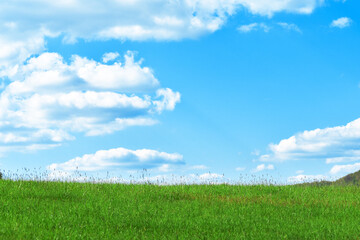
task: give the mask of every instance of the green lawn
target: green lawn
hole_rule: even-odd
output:
[[[195,185],[162,186],[150,185],[101,184],[81,183],[16,181],[0,180],[0,239],[360,239],[360,188],[355,186],[265,186]]]

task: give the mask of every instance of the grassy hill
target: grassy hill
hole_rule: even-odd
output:
[[[338,186],[360,186],[360,171],[357,171],[357,172],[349,174],[337,180],[333,181],[322,181],[306,183],[297,184],[295,185],[312,186],[331,186],[329,185]]]
[[[0,239],[360,239],[360,188],[356,186],[275,186],[187,185],[167,186],[126,184],[104,184],[59,182],[12,181],[3,179],[0,183]]]
[[[355,185],[359,186],[360,184],[360,171],[357,171],[357,172],[350,174],[347,175],[339,179],[332,183],[332,184],[337,185]]]

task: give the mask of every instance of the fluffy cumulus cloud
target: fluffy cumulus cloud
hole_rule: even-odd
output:
[[[290,137],[290,138],[282,140],[277,144],[270,144],[271,153],[260,156],[260,160],[265,161],[278,161],[301,160],[307,159],[316,160],[322,160],[329,164],[333,163],[348,162],[360,160],[360,151],[359,147],[360,137],[360,119],[357,119],[343,126],[332,127],[323,129],[317,129],[300,133]]]
[[[152,1],[144,0],[106,0],[102,1],[92,0],[75,0],[59,1],[37,0],[2,0],[0,4],[0,78],[2,90],[0,96],[0,153],[10,150],[40,149],[56,146],[62,142],[73,140],[76,132],[91,135],[107,134],[130,126],[155,124],[156,120],[153,116],[167,110],[173,110],[180,99],[180,94],[168,88],[161,88],[151,69],[135,61],[131,53],[126,54],[124,62],[118,62],[119,54],[115,52],[105,53],[101,63],[82,56],[74,56],[69,61],[57,53],[45,52],[47,38],[61,37],[64,44],[76,43],[78,39],[106,41],[111,39],[137,41],[153,40],[158,41],[180,40],[186,38],[195,38],[216,31],[222,27],[229,17],[239,11],[244,11],[269,17],[278,12],[286,12],[308,14],[322,4],[322,0],[276,0],[271,2],[262,0],[181,0],[177,1],[161,0]]]
[[[117,149],[101,150],[93,154],[87,154],[81,157],[77,157],[66,162],[58,164],[55,163],[48,166],[49,171],[59,171],[63,172],[72,171],[97,171],[117,168],[128,169],[147,169],[160,168],[160,170],[166,170],[172,165],[184,164],[182,155],[175,153],[171,154],[147,149],[135,150],[131,150],[123,148],[115,148]]]
[[[51,145],[74,139],[73,133],[82,133],[86,135],[97,135],[108,134],[132,126],[153,125],[156,121],[154,116],[168,110],[172,111],[180,100],[180,94],[168,88],[159,88],[159,82],[150,68],[141,66],[141,62],[136,62],[132,53],[128,52],[125,56],[125,61],[106,64],[75,55],[68,64],[59,54],[46,52],[30,59],[16,68],[8,77],[8,82],[0,95],[0,144],[10,145],[9,149],[15,145],[44,144]]]
[[[120,56],[120,54],[116,52],[108,52],[110,53],[106,53],[103,55],[103,59],[102,59],[104,63],[106,63],[110,61],[112,61],[116,59]]]
[[[273,167],[275,166],[271,164],[265,165],[267,164],[261,164],[257,166],[253,171],[253,172],[257,173],[255,172],[260,172],[266,170],[272,170],[276,169]]]
[[[58,2],[42,0],[31,1],[21,0],[17,1],[5,0],[0,2],[0,19],[8,29],[42,29],[54,34],[64,33],[67,41],[73,41],[79,38],[114,38],[138,40],[151,39],[177,39],[185,37],[192,37],[207,32],[212,32],[220,28],[227,18],[241,8],[246,9],[252,13],[270,16],[277,12],[288,12],[304,14],[308,14],[323,3],[323,0],[275,0],[271,1],[257,0],[183,0],[177,1],[159,0],[155,1],[141,0],[129,1],[107,0],[101,2],[94,0],[75,0]]]
[[[0,76],[6,75],[16,63],[21,62],[33,54],[37,54],[44,50],[45,38],[50,37],[63,36],[63,41],[67,43],[75,43],[77,39],[98,40],[104,40],[113,39],[142,41],[147,40],[179,40],[185,38],[195,38],[207,33],[211,33],[221,28],[230,16],[239,11],[245,10],[255,14],[270,16],[278,12],[286,12],[308,14],[323,3],[323,0],[276,0],[272,1],[256,0],[181,0],[177,1],[161,0],[152,1],[144,0],[128,0],[124,1],[114,0],[106,0],[102,1],[92,0],[51,1],[43,0],[2,0],[0,4]],[[104,60],[108,61],[115,55],[106,55]]]
[[[341,17],[341,18],[331,21],[333,22],[329,25],[332,27],[340,28],[344,28],[349,27],[352,21],[350,18],[346,17]]]
[[[340,165],[336,165],[331,168],[330,173],[331,174],[335,175],[340,174],[342,175],[352,173],[360,170],[360,163],[354,163],[356,164]]]
[[[321,6],[324,2],[324,0],[280,0],[266,1],[268,0],[240,0],[235,2],[237,2],[246,8],[252,13],[257,14],[271,16],[275,13],[284,11],[287,12],[303,14],[309,14],[313,12],[316,7]]]

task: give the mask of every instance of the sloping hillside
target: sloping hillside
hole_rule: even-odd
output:
[[[360,185],[360,171],[357,171],[357,172],[350,174],[347,175],[333,182],[332,184],[339,185]]]
[[[295,185],[301,185],[306,186],[310,185],[314,186],[322,186],[335,185],[339,186],[352,185],[359,185],[360,187],[360,171],[357,171],[357,172],[349,174],[335,181],[323,181],[307,183],[297,184]]]

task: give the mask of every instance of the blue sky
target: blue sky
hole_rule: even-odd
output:
[[[304,179],[335,179],[360,169],[360,113],[357,109],[360,103],[360,57],[359,5],[358,1],[314,0],[301,1],[295,0],[218,0],[174,1],[117,0],[96,1],[70,0],[54,3],[44,0],[32,1],[0,2],[0,77],[2,84],[0,103],[0,169],[13,172],[25,168],[47,170],[50,178],[74,177],[75,170],[104,178],[108,171],[112,176],[127,178],[147,168],[152,180],[183,177],[196,181],[237,181],[245,176],[248,180],[262,178],[291,183]]]

